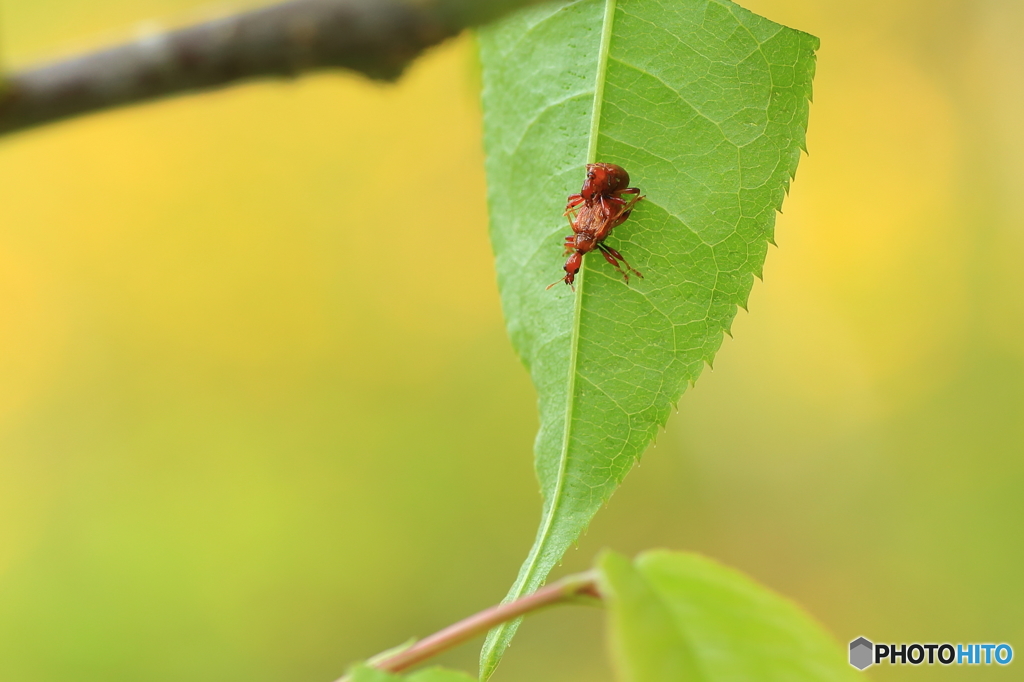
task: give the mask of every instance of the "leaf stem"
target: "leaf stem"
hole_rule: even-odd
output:
[[[372,666],[388,672],[400,672],[486,632],[495,626],[546,607],[562,603],[584,603],[602,599],[597,587],[597,577],[595,572],[589,571],[583,573],[570,575],[531,594],[516,600],[491,607],[460,621],[393,653],[386,653],[370,661]],[[349,682],[350,676],[346,675],[335,682]]]

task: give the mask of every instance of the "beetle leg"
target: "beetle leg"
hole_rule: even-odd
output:
[[[615,223],[610,226],[614,227],[625,221],[636,202],[643,197],[634,197],[628,202],[620,197],[613,195],[603,195],[600,199],[603,217],[608,221]]]
[[[612,263],[623,276],[627,284],[629,280],[628,275],[621,270],[618,264],[618,260],[625,266],[627,270],[633,273],[643,280],[643,275],[633,267],[629,265],[625,258],[616,250],[602,243],[598,245],[602,253],[608,261]]]
[[[636,203],[645,198],[645,196],[639,194],[639,190],[637,190],[635,195],[626,205],[626,210],[632,210]]]
[[[611,255],[607,249],[600,245],[598,246],[605,260],[611,264],[615,269],[624,279],[628,285],[629,280],[629,272],[623,271],[615,257]]]
[[[603,217],[607,221],[612,221],[616,219],[621,212],[621,207],[618,211],[609,204],[619,203],[624,206],[625,202],[622,200],[609,195],[602,195],[600,198],[601,209]]]
[[[569,195],[566,207],[563,215],[571,216],[570,221],[575,218],[578,206],[584,203],[584,199],[581,195],[578,194],[574,195]]]
[[[633,197],[628,201],[618,196],[608,196],[607,200],[621,207],[624,212],[627,211],[632,210],[633,206],[644,197],[639,195],[639,190],[634,191],[637,196]],[[630,188],[626,190],[622,190],[621,194],[631,193],[635,193],[633,192],[629,191],[636,188]]]
[[[623,202],[623,208],[620,214],[611,220],[611,224],[609,230],[625,222],[630,215],[636,203],[645,197],[642,196],[636,196],[628,202]]]

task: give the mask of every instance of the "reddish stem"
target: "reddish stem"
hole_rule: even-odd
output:
[[[596,577],[593,571],[569,576],[520,599],[494,606],[471,616],[416,642],[411,646],[373,661],[371,666],[390,672],[400,672],[486,632],[496,626],[545,607],[561,603],[579,601],[579,597],[601,599],[597,588]],[[350,678],[347,674],[336,682],[348,682]]]

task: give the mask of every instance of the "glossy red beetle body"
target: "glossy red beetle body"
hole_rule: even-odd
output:
[[[573,234],[565,238],[566,253],[570,255],[564,267],[566,274],[560,281],[572,286],[582,264],[582,256],[595,249],[599,250],[605,258],[628,283],[630,271],[642,279],[642,274],[630,266],[619,252],[606,245],[604,241],[615,227],[622,224],[628,218],[637,202],[644,198],[639,189],[629,187],[629,174],[620,166],[608,163],[587,164],[587,175],[580,193],[569,196],[564,215],[568,217]],[[622,195],[633,195],[628,201]]]

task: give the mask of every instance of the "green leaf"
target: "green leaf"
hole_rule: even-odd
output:
[[[817,38],[773,23],[724,0],[582,0],[530,9],[480,33],[491,232],[503,307],[513,344],[531,373],[539,394],[540,428],[534,449],[543,498],[542,517],[536,540],[507,598],[513,599],[537,589],[664,424],[672,406],[713,357],[762,267],[778,211],[803,149]],[[587,254],[575,294],[568,287],[544,288],[562,276],[562,240],[569,232],[563,213],[567,194],[579,191],[586,162],[597,160],[621,164],[647,197],[607,241],[647,277],[625,284],[599,255]],[[517,621],[493,630],[484,644],[481,678],[490,676],[517,626]]]
[[[476,682],[475,678],[465,673],[436,667],[417,671],[406,675],[401,675],[390,673],[374,668],[363,665],[358,665],[350,672],[351,682]]]
[[[600,588],[608,604],[610,648],[622,682],[731,682],[735,680],[756,680],[760,682],[852,682],[861,678],[848,665],[839,646],[800,608],[735,571],[698,555],[657,551],[641,555],[634,564],[624,557],[609,552],[599,562]]]

